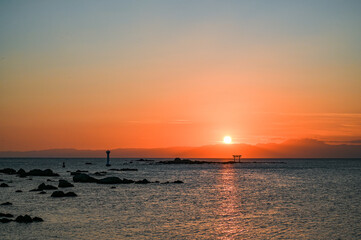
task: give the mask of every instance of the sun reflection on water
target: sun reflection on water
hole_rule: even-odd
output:
[[[219,196],[219,207],[217,211],[217,223],[215,227],[215,230],[220,239],[234,239],[238,234],[238,236],[245,230],[245,226],[240,225],[239,217],[241,219],[241,213],[240,209],[241,205],[241,198],[240,189],[236,188],[236,183],[238,179],[237,173],[232,165],[225,164],[222,168],[219,173],[217,177],[217,184],[216,188]]]

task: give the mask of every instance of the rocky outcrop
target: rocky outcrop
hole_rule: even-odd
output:
[[[152,183],[146,179],[142,179],[144,180],[135,181],[135,184],[145,184]]]
[[[50,169],[42,170],[38,169],[35,169],[31,170],[25,175],[30,176],[59,176],[59,174],[55,173]]]
[[[51,196],[52,197],[76,197],[77,195],[73,192],[64,193],[63,191],[54,191]]]
[[[19,216],[15,219],[15,222],[22,223],[27,223],[38,222],[42,222],[43,220],[43,219],[39,217],[35,217],[33,218],[28,215],[24,215],[24,216],[21,215]]]
[[[121,179],[117,177],[106,177],[108,178],[99,179],[97,182],[97,183],[102,184],[125,184],[134,183],[134,181],[133,180],[125,179]]]
[[[1,183],[0,186],[0,187],[4,188],[5,187],[9,187],[9,185],[5,183]]]
[[[11,168],[3,168],[5,169],[0,169],[0,173],[8,174],[11,175],[16,174],[16,170]]]
[[[59,188],[56,187],[51,185],[47,185],[43,183],[39,185],[37,189],[33,189],[29,191],[36,191],[51,190],[55,190]]]
[[[59,186],[59,188],[63,188],[74,187],[74,185],[69,182],[65,180],[59,180],[58,188]]]
[[[89,171],[78,170],[74,172],[69,173],[73,176],[83,173],[87,173]]]
[[[73,181],[75,182],[90,183],[97,182],[98,180],[86,174],[80,173],[75,175],[74,174]]]
[[[1,203],[0,205],[5,206],[14,205],[10,202],[3,202],[5,203]]]
[[[15,217],[11,214],[0,213],[0,217],[4,217],[9,218]]]

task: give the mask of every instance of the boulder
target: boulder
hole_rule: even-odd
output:
[[[181,184],[185,182],[178,180],[177,180],[172,183]]]
[[[10,202],[3,202],[5,203],[1,203],[0,205],[5,206],[12,205],[12,203]]]
[[[71,174],[72,176],[77,175],[79,174],[88,172],[89,171],[78,170],[74,172],[71,172]]]
[[[12,219],[5,218],[1,218],[0,221],[0,223],[7,223],[13,221]]]
[[[42,218],[38,217],[31,218],[29,215],[25,215],[23,216],[22,215],[18,216],[15,220],[16,222],[21,223],[27,223],[38,222],[42,222],[43,220]]]
[[[11,214],[0,213],[0,217],[4,217],[9,218],[15,217]]]
[[[37,189],[40,191],[45,190],[55,190],[59,188],[56,187],[51,185],[47,185],[44,183],[43,183],[39,185]]]
[[[136,181],[135,184],[145,184],[152,183],[146,179],[144,179],[142,180]]]
[[[20,177],[26,177],[27,175],[26,171],[24,169],[20,168],[17,172],[17,173],[19,176]]]
[[[52,197],[76,197],[77,195],[73,192],[64,193],[63,191],[54,191],[51,196]]]
[[[19,193],[23,192],[21,191],[23,190],[17,190],[14,192]]]
[[[35,217],[31,220],[33,220],[33,222],[43,222],[43,219],[39,217]]]
[[[74,185],[69,182],[65,180],[59,180],[59,182],[58,187],[61,188],[74,187]]]
[[[86,174],[80,173],[76,175],[74,175],[73,180],[74,182],[78,182],[89,183],[97,182],[97,179],[94,178]]]
[[[5,169],[0,169],[0,173],[8,174],[11,175],[16,174],[16,170],[11,168],[3,168]]]
[[[1,183],[0,186],[1,187],[9,187],[9,185],[5,183]]]
[[[122,180],[120,178],[116,177],[105,177],[107,178],[99,179],[97,182],[97,183],[102,184],[117,184],[122,183]]]
[[[59,174],[55,173],[50,169],[43,170],[37,169],[32,169],[34,170],[30,170],[27,174],[29,176],[59,176]]]

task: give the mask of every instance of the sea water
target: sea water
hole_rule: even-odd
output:
[[[0,159],[0,169],[9,167],[17,170],[21,167],[27,171],[35,168],[44,169],[50,168],[61,177],[34,177],[20,178],[14,175],[0,174],[0,179],[12,187],[0,189],[0,203],[8,201],[14,204],[10,206],[0,206],[0,212],[12,214],[16,216],[27,214],[43,218],[44,222],[26,224],[13,222],[0,224],[0,239],[194,239],[361,239],[361,159],[244,159],[255,163],[182,165],[161,165],[156,162],[140,162],[133,159],[111,159],[111,167],[105,167],[106,159],[49,159]],[[72,198],[50,198],[52,190],[42,195],[37,192],[28,192],[43,182],[57,186],[57,182],[47,182],[47,179],[55,180],[64,179],[72,182],[72,177],[68,171],[87,170],[90,174],[98,171],[107,171],[107,176],[114,176],[135,180],[147,179],[152,182],[159,181],[161,183],[104,185],[93,183],[74,183],[75,188],[61,189],[66,192],[73,191],[79,196]],[[109,168],[135,168],[139,171],[120,172],[109,171]],[[162,182],[180,180],[183,184],[161,184]],[[211,159],[211,161],[220,161],[223,159]],[[16,189],[24,192],[15,193]],[[62,168],[63,161],[66,167]]]

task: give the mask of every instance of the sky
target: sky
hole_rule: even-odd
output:
[[[1,0],[0,5],[0,151],[20,151],[56,148],[97,149],[114,148],[149,148],[179,146],[198,146],[222,143],[224,136],[231,136],[234,143],[252,144],[284,141],[288,139],[310,138],[333,143],[361,140],[361,1],[306,0],[302,1],[209,1],[168,0],[136,1],[44,1],[13,1]]]

